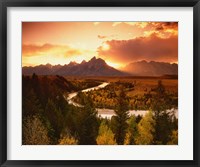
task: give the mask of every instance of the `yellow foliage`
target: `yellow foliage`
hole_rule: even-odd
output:
[[[114,134],[113,133],[104,122],[102,122],[99,129],[99,134],[96,140],[98,145],[115,145],[117,144],[114,138]]]
[[[22,130],[23,136],[23,144],[28,145],[48,145],[50,142],[50,140],[48,136],[48,132],[47,129],[42,122],[39,117],[40,116],[33,116],[31,117],[27,117],[23,122],[23,132]]]
[[[130,131],[129,130],[126,134],[126,136],[124,141],[124,145],[130,145],[131,141],[131,139],[132,135]]]
[[[64,136],[63,138],[59,140],[59,145],[77,145],[78,144],[78,140],[71,136]]]
[[[174,130],[173,129],[172,134],[170,137],[171,140],[166,144],[170,145],[177,145],[178,143],[178,130]]]
[[[151,111],[149,111],[141,120],[138,125],[138,135],[135,140],[136,144],[141,145],[148,145],[152,144],[153,140],[153,132],[155,131],[154,127],[155,125],[155,121],[153,119],[153,115]]]

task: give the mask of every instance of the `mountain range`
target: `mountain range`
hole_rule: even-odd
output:
[[[161,62],[156,62],[154,61],[148,62],[144,60],[143,61],[135,62],[129,64],[123,68],[119,69],[116,69],[108,65],[103,59],[94,57],[92,59],[87,62],[84,59],[80,64],[75,62],[70,62],[69,64],[61,65],[56,65],[54,66],[50,64],[43,65],[39,65],[34,67],[28,67],[26,66],[22,68],[22,73],[25,75],[33,75],[31,74],[35,73],[38,75],[52,75],[71,76],[153,76],[174,75],[178,75],[178,65],[174,63],[174,64],[167,63]]]
[[[34,67],[23,67],[22,72],[25,75],[31,75],[34,73],[36,73],[38,75],[52,75],[71,76],[124,76],[128,75],[127,73],[120,71],[108,65],[103,59],[94,57],[92,59],[87,62],[85,61],[83,61],[79,64],[75,62],[71,62],[62,66],[61,65],[57,65],[53,66],[49,64],[36,66]]]
[[[131,75],[138,76],[155,76],[172,75],[178,75],[178,65],[175,63],[172,64],[164,62],[158,62],[152,61],[148,62],[144,60],[136,62],[134,62],[129,64],[122,69],[121,69],[122,71],[130,73]]]

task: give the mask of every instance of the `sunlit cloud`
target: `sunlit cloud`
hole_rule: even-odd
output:
[[[148,22],[115,22],[111,25],[114,27],[121,24],[126,24],[131,26],[135,26],[139,28],[145,28],[148,24]]]
[[[100,24],[100,22],[95,22],[93,23],[95,26]]]
[[[123,65],[119,63],[109,62],[111,61],[106,61],[106,63],[110,66],[115,68],[118,69],[122,67],[123,67]]]
[[[103,35],[100,35],[96,36],[100,39],[104,39],[108,37],[104,35]]]
[[[69,55],[74,55],[81,54],[81,51],[70,47],[66,45],[56,45],[47,43],[42,45],[32,44],[23,44],[22,48],[22,52],[23,56],[27,57],[28,56],[33,56],[44,55],[53,54],[58,55],[62,54],[67,56],[67,55],[71,54]]]
[[[148,30],[144,31],[144,35],[147,36],[151,36],[152,34],[156,34],[158,36],[162,38],[169,38],[171,36],[177,36],[178,34],[178,23],[176,22],[157,22],[159,23],[154,22],[153,23],[149,23],[152,27],[151,26],[151,30]]]
[[[96,54],[96,52],[92,50],[88,50],[73,48],[69,46],[65,45],[61,45],[47,44],[39,45],[29,44],[31,45],[24,44],[22,47],[22,52],[23,66],[27,64],[44,64],[48,63],[55,64],[65,64],[70,62],[71,61],[75,61],[80,62],[85,59],[88,60],[95,54]]]
[[[145,28],[148,24],[148,22],[126,22],[124,23],[132,26],[135,26],[139,28]]]
[[[106,42],[104,42],[101,47],[102,50],[105,51],[110,49],[110,47],[108,43]]]
[[[106,45],[107,43],[109,45],[109,49],[105,50],[103,45],[98,48],[98,52],[99,56],[106,59],[111,62],[118,63],[127,63],[144,60],[150,61],[169,62],[177,62],[178,56],[178,37],[176,36],[172,36],[168,38],[162,38],[156,35],[157,34],[152,34],[151,36],[145,37],[138,37],[133,39],[127,40],[114,40],[106,41]]]
[[[144,29],[144,36],[149,36],[155,33],[156,34],[161,37],[163,38],[175,35],[179,34],[178,33],[178,22],[113,22],[112,26],[117,26],[121,24],[124,24],[135,27],[139,29]]]
[[[57,22],[44,22],[31,22],[22,24],[23,29],[22,61],[23,65],[35,65],[48,63],[55,64],[65,64],[71,61],[75,61],[79,63],[84,60],[88,61],[94,56],[96,56],[105,59],[110,64],[116,67],[133,61],[137,61],[143,59],[147,60],[177,62],[178,52],[178,22]]]
[[[114,27],[122,23],[123,22],[113,22],[112,26]]]
[[[113,39],[117,37],[117,35],[98,35],[97,37],[100,39],[108,39],[106,40],[110,39]]]

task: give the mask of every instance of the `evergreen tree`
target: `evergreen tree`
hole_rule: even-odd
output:
[[[135,141],[134,141],[137,134],[137,127],[136,118],[133,114],[128,120],[128,127],[125,140],[124,144],[129,145],[135,144]]]
[[[54,134],[50,134],[54,136],[50,136],[55,139],[54,143],[55,141],[56,143],[59,138],[63,127],[63,118],[61,110],[58,108],[56,106],[52,100],[50,99],[49,98],[45,109],[44,116],[45,119],[46,117],[46,121],[48,125],[48,121],[50,125],[49,126],[50,130],[52,127],[52,133],[54,130]]]
[[[117,108],[116,106],[115,112],[116,116],[113,116],[111,120],[112,126],[111,125],[113,133],[114,131],[115,137],[117,144],[121,145],[124,144],[124,141],[128,126],[128,125],[127,121],[129,117],[128,108],[128,101],[125,93],[123,89],[121,87],[119,95],[117,99]]]
[[[153,117],[155,121],[154,141],[154,144],[168,144],[166,143],[170,140],[169,138],[173,129],[173,121],[172,117],[167,110],[168,109],[172,107],[169,101],[171,101],[170,98],[165,90],[165,88],[161,81],[159,79],[157,87],[154,90],[154,94],[152,97],[151,108],[153,112]]]
[[[156,123],[154,136],[154,142],[155,144],[159,144],[166,145],[169,140],[170,140],[170,136],[172,132],[172,128],[173,124],[172,123],[172,119],[170,115],[165,111],[155,117],[154,118]]]
[[[77,130],[79,138],[79,143],[82,145],[92,145],[96,144],[96,138],[98,134],[98,128],[99,128],[97,116],[97,112],[92,101],[90,97],[86,96],[88,97],[84,97],[84,106],[79,113],[79,114],[77,117]]]
[[[27,117],[28,116],[32,116],[38,114],[42,114],[42,110],[43,111],[35,93],[33,89],[32,89],[28,91],[27,90],[26,95],[24,93],[24,96],[22,98],[23,103],[22,104],[22,112],[23,118]]]

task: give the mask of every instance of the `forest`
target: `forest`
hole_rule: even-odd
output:
[[[97,86],[101,84],[104,80],[95,78],[77,80],[73,79],[69,79],[59,75],[51,76],[39,76],[35,74],[31,76],[22,75],[22,144],[25,145],[178,145],[178,118],[172,113],[167,112],[167,109],[178,108],[178,91],[177,86],[173,87],[165,86],[163,79],[157,80],[155,86],[141,88],[141,81],[136,80],[128,81],[113,80],[110,84],[103,88],[87,92],[82,92],[81,90]],[[99,117],[96,108],[107,108],[115,110],[115,115],[110,119]],[[77,96],[72,99],[84,107],[78,107],[68,103],[64,96],[74,92],[78,92]],[[129,115],[129,109],[140,110],[149,110],[144,116]]]

